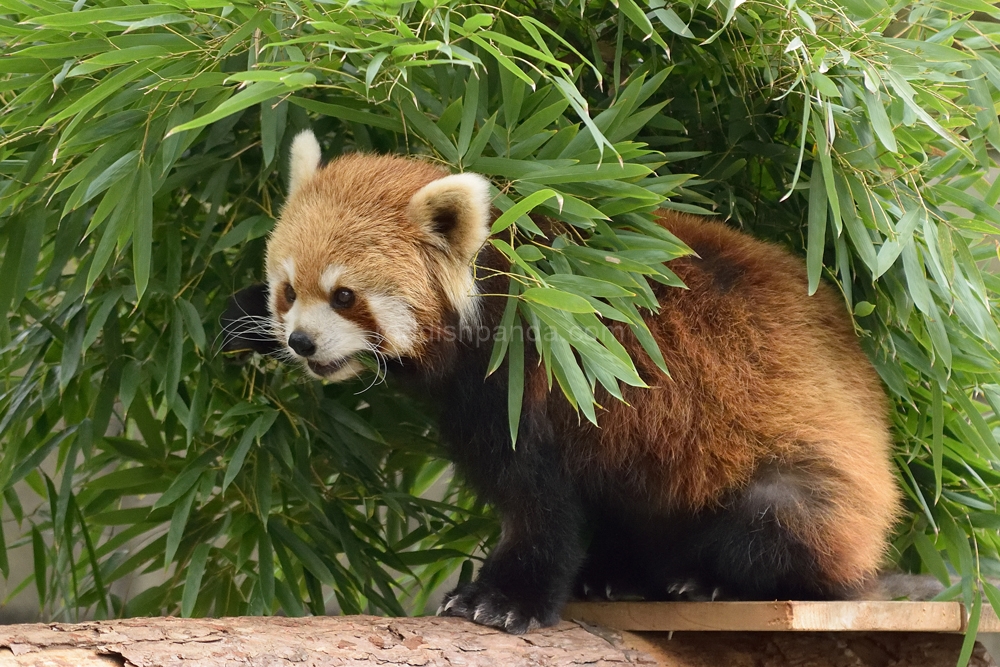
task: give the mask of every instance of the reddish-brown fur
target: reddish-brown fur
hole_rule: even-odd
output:
[[[433,259],[425,250],[426,240],[424,233],[407,219],[406,210],[412,195],[423,186],[446,175],[446,171],[425,162],[394,157],[356,154],[342,157],[321,169],[290,199],[282,213],[282,223],[267,244],[269,273],[285,258],[294,258],[297,289],[301,298],[326,301],[331,297],[320,288],[320,276],[333,262],[346,268],[344,282],[355,287],[403,296],[414,304],[418,321],[427,324],[441,320],[446,305],[436,294]]]
[[[612,329],[635,360],[650,389],[625,387],[626,405],[606,395],[601,398],[600,430],[583,423],[554,394],[549,404],[562,414],[561,425],[580,434],[568,456],[584,477],[613,477],[625,481],[658,509],[701,509],[720,502],[728,491],[746,485],[760,466],[771,465],[796,470],[813,501],[778,518],[815,551],[832,583],[853,587],[874,573],[883,556],[900,498],[891,472],[887,404],[875,372],[861,351],[842,300],[825,284],[810,298],[803,263],[779,247],[749,237],[718,222],[661,211],[660,222],[702,256],[678,259],[669,265],[690,289],[656,286],[661,312],[645,317],[671,371],[668,378],[649,359],[627,327],[614,323]]]
[[[711,508],[761,474],[774,470],[793,488],[802,488],[801,502],[782,505],[777,519],[813,551],[831,589],[856,589],[877,570],[900,502],[891,469],[887,406],[877,376],[860,349],[842,300],[826,284],[809,297],[803,262],[781,248],[754,239],[714,221],[662,211],[659,221],[699,254],[674,261],[670,266],[689,288],[685,290],[656,285],[661,311],[645,318],[670,368],[669,378],[652,363],[627,328],[610,322],[613,331],[633,357],[649,388],[624,388],[628,405],[602,393],[599,429],[581,421],[558,390],[548,391],[544,370],[536,365],[528,374],[525,401],[542,405],[560,433],[566,459],[578,478],[633,491],[635,503],[646,503],[652,513]],[[407,204],[418,189],[447,173],[423,162],[388,157],[348,156],[324,168],[291,199],[268,248],[269,268],[287,257],[295,257],[296,287],[306,298],[329,299],[318,287],[318,278],[333,261],[345,267],[347,284],[406,297],[425,336],[454,323],[439,280],[442,258],[428,244],[427,232],[407,218]],[[431,341],[421,340],[414,349],[415,363],[432,366],[439,358]],[[496,325],[503,297],[481,297],[484,324]],[[504,270],[497,252],[483,252],[477,261]],[[502,280],[494,279],[482,293],[506,293]]]

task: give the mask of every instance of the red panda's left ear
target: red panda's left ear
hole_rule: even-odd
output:
[[[491,220],[491,205],[490,184],[484,177],[473,173],[461,173],[436,180],[421,188],[411,199],[407,210],[410,219],[428,233],[433,242],[456,258],[461,263],[468,263],[489,237]]]

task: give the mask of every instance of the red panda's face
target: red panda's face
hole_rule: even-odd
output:
[[[267,246],[267,277],[270,293],[270,310],[277,336],[314,376],[338,382],[360,373],[359,353],[420,358],[431,335],[439,335],[452,312],[467,322],[476,316],[476,302],[472,261],[489,234],[490,198],[488,181],[475,174],[452,175],[428,163],[397,157],[358,154],[342,157],[321,168],[319,146],[311,131],[298,135],[292,145],[290,195]]]

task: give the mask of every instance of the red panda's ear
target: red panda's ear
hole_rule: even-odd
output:
[[[315,174],[319,167],[321,159],[321,148],[312,130],[304,130],[297,135],[292,143],[291,149],[289,186],[287,196],[291,197],[299,188]]]
[[[410,219],[428,233],[434,243],[448,252],[463,264],[471,260],[485,242],[490,233],[491,213],[490,183],[483,177],[473,173],[463,173],[449,176],[433,181],[421,189],[411,198],[408,209]]]

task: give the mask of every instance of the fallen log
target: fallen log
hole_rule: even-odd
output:
[[[592,625],[586,620],[569,621],[520,636],[509,635],[455,618],[388,618],[365,616],[286,618],[249,617],[214,619],[144,618],[67,624],[0,625],[0,667],[357,667],[405,665],[415,667],[557,667],[568,666],[623,667],[629,665],[673,667],[889,667],[953,667],[963,639],[948,614],[894,614],[893,631],[884,631],[885,620],[865,606],[847,615],[877,620],[844,624],[845,612],[820,615],[830,625],[797,626],[795,611],[782,606],[802,603],[740,603],[741,615],[727,614],[726,602],[712,608],[689,602],[640,605],[571,605],[566,611],[578,619],[601,617],[618,631]],[[997,667],[979,645],[970,664],[974,667]],[[679,631],[626,631],[638,626]],[[907,631],[900,625],[905,617],[916,626]],[[859,631],[866,622],[882,631]],[[700,631],[681,630],[700,624]],[[704,623],[714,609],[711,625]]]
[[[0,626],[0,667],[191,667],[283,667],[289,665],[320,667],[406,665],[416,667],[495,667],[592,665],[602,667],[657,663],[653,658],[614,640],[588,631],[580,624],[569,622],[516,637],[454,618],[388,618],[361,616],[293,618],[277,617],[251,617],[212,619],[142,618],[74,624],[44,624]]]

